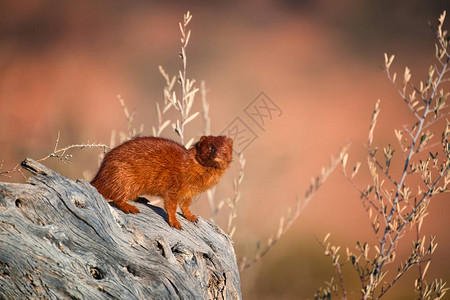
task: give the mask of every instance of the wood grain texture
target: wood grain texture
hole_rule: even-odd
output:
[[[21,165],[33,174],[26,184],[0,182],[0,299],[150,299],[241,299],[240,282],[232,241],[224,232],[213,223],[202,218],[195,224],[187,221],[181,216],[177,217],[185,230],[179,231],[168,226],[164,209],[141,203],[136,203],[141,213],[137,215],[127,215],[109,205],[97,191],[85,180],[71,180],[30,159],[26,159]]]

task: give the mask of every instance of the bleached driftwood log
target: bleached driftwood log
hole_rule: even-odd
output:
[[[0,299],[165,299],[241,299],[239,275],[231,239],[213,223],[202,218],[195,225],[178,216],[184,230],[180,231],[168,226],[164,210],[147,204],[136,203],[142,213],[135,215],[127,215],[109,205],[86,180],[71,180],[28,158],[21,165],[33,174],[27,184],[7,183],[0,182]]]

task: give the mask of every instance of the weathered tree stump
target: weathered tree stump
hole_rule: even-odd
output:
[[[168,226],[164,210],[147,204],[136,203],[142,213],[135,215],[127,215],[109,205],[97,191],[85,180],[71,180],[28,158],[21,165],[33,174],[26,184],[0,182],[0,299],[67,299],[162,299],[241,299],[239,275],[231,239],[213,223],[202,218],[196,224],[189,222],[182,217],[178,217],[183,227],[182,232]]]

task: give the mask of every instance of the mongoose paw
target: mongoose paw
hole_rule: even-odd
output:
[[[191,221],[192,222],[196,223],[198,220],[197,216],[193,214],[192,214],[188,216],[185,216],[187,220]]]
[[[170,222],[169,223],[170,226],[179,230],[182,230],[182,227],[179,221],[177,220]]]
[[[118,208],[122,210],[124,213],[128,214],[130,213],[135,214],[140,213],[140,210],[135,206],[129,204],[125,202],[122,202],[124,203],[116,204]]]
[[[140,213],[140,211],[136,206],[132,206],[130,205],[129,209],[129,213],[135,214]]]

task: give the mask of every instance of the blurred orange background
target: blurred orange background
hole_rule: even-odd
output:
[[[385,52],[397,55],[392,68],[402,74],[406,65],[411,68],[414,82],[425,79],[429,65],[434,63],[434,34],[428,23],[435,24],[440,13],[449,8],[448,1],[326,1],[176,1],[163,3],[148,1],[0,1],[0,156],[4,170],[12,168],[25,157],[40,158],[53,151],[57,133],[61,133],[60,146],[92,142],[109,144],[112,130],[125,132],[127,123],[116,94],[123,96],[129,109],[136,111],[135,125],[144,124],[144,135],[152,135],[151,127],[156,124],[155,104],[162,101],[163,79],[158,70],[160,64],[173,76],[182,65],[178,55],[181,45],[178,25],[187,9],[194,15],[189,27],[192,33],[187,52],[188,77],[206,81],[210,106],[212,134],[219,134],[238,116],[259,136],[244,152],[247,161],[241,199],[237,208],[235,242],[237,258],[254,255],[258,239],[263,245],[277,230],[279,221],[295,203],[296,195],[303,195],[310,181],[339,149],[351,141],[348,166],[363,162],[357,182],[364,188],[370,183],[366,163],[366,145],[371,115],[377,99],[381,99],[381,111],[375,133],[375,143],[381,147],[391,144],[398,150],[393,130],[413,121],[413,117],[382,70]],[[316,237],[320,240],[330,231],[332,243],[347,247],[354,249],[355,241],[375,241],[368,219],[356,191],[338,168],[317,193],[290,230],[265,258],[240,274],[244,299],[299,299],[312,298],[316,290],[334,275],[329,258],[325,257]],[[438,278],[450,280],[449,193],[432,202],[422,230],[424,234],[436,235],[438,246],[428,273],[428,281]],[[90,177],[97,170],[99,149],[73,151],[72,165],[65,165],[56,160],[48,160],[44,163],[71,178]],[[262,130],[246,116],[244,109],[263,91],[284,113],[275,117]],[[411,299],[414,295],[413,281],[419,273],[414,269],[399,282],[386,299]],[[217,200],[232,196],[232,183],[240,168],[236,158],[232,167],[217,188]],[[346,272],[346,284],[352,291],[350,298],[360,298],[356,273]],[[208,199],[203,195],[194,204],[193,211],[209,218]],[[187,126],[187,137],[198,137],[202,131],[202,121],[199,117]],[[402,242],[400,260],[409,251],[411,235],[407,235]],[[224,207],[217,222],[225,230],[228,210]],[[16,175],[0,180],[22,182],[21,175]],[[193,110],[201,111],[201,101],[198,95]],[[169,129],[162,136],[177,138]]]

